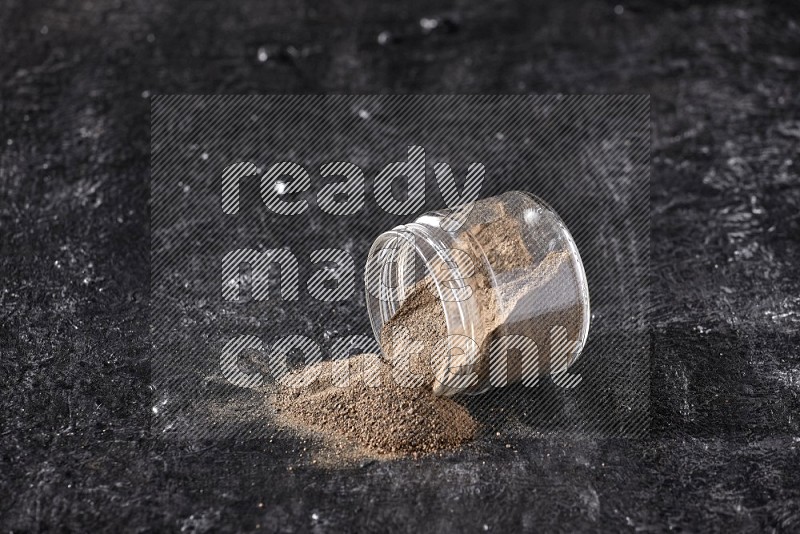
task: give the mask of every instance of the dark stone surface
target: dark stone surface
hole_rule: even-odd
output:
[[[48,2],[11,0],[0,6],[0,143],[0,273],[0,525],[5,530],[134,530],[236,531],[256,529],[295,531],[387,530],[501,531],[510,530],[800,530],[800,184],[797,150],[800,140],[800,11],[795,3],[688,4],[604,3],[414,3],[379,7],[367,2],[305,4],[293,2]],[[174,446],[149,436],[148,287],[148,94],[159,93],[329,92],[649,92],[653,98],[652,255],[652,433],[646,440],[526,440],[510,445],[489,439],[445,457],[358,465],[342,469],[315,467],[282,442],[245,441]],[[419,25],[422,17],[438,18],[440,26],[426,34]],[[257,60],[260,46],[270,54],[266,63]],[[376,37],[389,31],[385,45]]]

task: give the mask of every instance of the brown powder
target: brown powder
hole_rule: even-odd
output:
[[[390,362],[401,362],[408,365],[411,370],[425,376],[425,381],[429,386],[433,381],[433,371],[430,365],[430,356],[437,342],[447,336],[447,327],[442,303],[432,288],[430,275],[421,280],[403,302],[392,318],[382,326],[380,337],[380,342],[383,353]],[[408,341],[416,343],[414,354],[409,356],[409,363],[403,360],[406,356],[405,351],[395,351],[396,346],[401,346]],[[397,335],[405,332],[409,334],[410,339],[396,339]]]
[[[377,453],[418,454],[454,448],[474,438],[479,426],[465,408],[452,399],[441,395],[453,393],[447,386],[453,377],[431,367],[430,358],[436,343],[447,336],[444,308],[428,276],[418,283],[380,333],[381,347],[389,362],[369,353],[338,362],[322,362],[303,372],[318,378],[306,387],[280,387],[272,399],[280,420],[290,426],[348,440]],[[523,269],[519,276],[512,276],[499,287],[483,264],[478,264],[470,284],[481,310],[482,326],[477,342],[480,348],[477,362],[465,367],[477,373],[483,384],[488,380],[490,344],[496,337],[510,333],[524,335],[534,340],[540,348],[539,354],[547,357],[551,325],[564,325],[569,339],[577,339],[583,312],[577,303],[530,319],[530,310],[545,309],[571,281],[566,278],[575,276],[568,252],[553,252],[545,255],[537,265],[521,239],[517,220],[502,218],[489,224],[472,227],[469,234],[473,242],[467,245],[478,250],[488,259],[495,276]],[[399,326],[406,328],[414,351],[394,351],[401,341],[394,338]],[[508,383],[521,379],[521,363],[510,359],[508,366]],[[301,379],[299,372],[289,377],[289,381]],[[458,367],[457,356],[450,365],[451,369]],[[544,368],[550,367],[545,357]]]
[[[397,384],[391,367],[375,355],[365,354],[341,362],[349,365],[350,371],[348,383],[343,387],[335,382],[332,362],[328,361],[321,363],[305,372],[320,373],[320,377],[308,388],[281,388],[273,399],[281,421],[290,425],[343,437],[377,453],[425,453],[454,448],[472,439],[477,431],[477,424],[463,407],[451,399],[434,396],[429,383],[412,387],[404,387]],[[341,381],[346,374],[341,373],[337,378]]]
[[[517,269],[531,268],[532,259],[531,255],[524,243],[521,236],[520,223],[515,219],[508,217],[502,217],[488,223],[472,226],[468,232],[481,249],[488,262],[496,273],[507,272]],[[481,273],[481,265],[477,264],[478,272]]]

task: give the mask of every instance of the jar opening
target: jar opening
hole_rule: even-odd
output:
[[[476,339],[475,326],[478,322],[479,312],[475,300],[472,296],[469,279],[472,275],[472,258],[456,247],[451,235],[439,228],[415,223],[399,226],[379,236],[371,248],[366,265],[365,278],[367,289],[367,304],[372,328],[376,339],[380,341],[383,326],[392,319],[405,301],[420,284],[426,284],[438,299],[443,310],[448,336],[456,334]]]

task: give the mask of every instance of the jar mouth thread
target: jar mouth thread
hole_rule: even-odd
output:
[[[465,270],[464,261],[458,261],[451,252],[458,249],[455,241],[449,233],[437,227],[432,227],[415,222],[398,226],[380,235],[370,248],[365,275],[367,285],[378,281],[379,288],[367,288],[367,298],[376,300],[378,314],[370,313],[370,322],[376,339],[380,342],[382,326],[391,319],[408,296],[425,277],[429,275],[436,295],[443,306],[448,335],[460,334],[475,338],[474,324],[479,317],[479,312],[473,298],[464,294],[471,289],[468,283],[464,283],[472,274]],[[380,352],[386,358],[383,347]],[[455,303],[448,307],[445,303]]]

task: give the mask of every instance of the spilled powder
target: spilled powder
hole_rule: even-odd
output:
[[[419,282],[380,332],[380,344],[388,362],[375,354],[362,354],[345,360],[321,362],[307,369],[290,374],[272,396],[279,422],[294,428],[348,441],[378,454],[421,454],[455,448],[473,439],[480,427],[462,404],[446,396],[449,377],[430,365],[430,356],[436,343],[447,335],[444,309],[428,276]],[[576,339],[582,312],[578,304],[533,319],[529,318],[525,308],[544,304],[569,282],[564,278],[574,276],[567,252],[551,252],[536,263],[522,242],[516,220],[502,218],[492,223],[470,229],[470,234],[489,261],[496,276],[519,268],[528,271],[523,277],[513,277],[504,288],[492,287],[497,283],[480,264],[471,283],[481,312],[482,328],[476,341],[480,347],[478,359],[464,370],[476,372],[484,382],[488,375],[488,347],[495,336],[516,333],[531,337],[540,346],[545,346],[550,336],[549,325],[560,324],[565,326],[571,339]],[[394,349],[396,327],[405,327],[414,345],[410,355]],[[509,361],[507,374],[509,383],[520,380],[520,364]],[[451,369],[459,367],[456,360],[450,364]]]
[[[349,365],[350,371],[345,387],[335,383],[337,373],[331,361],[321,362],[301,373],[321,374],[314,383],[304,388],[283,387],[273,398],[279,419],[285,423],[345,438],[375,452],[416,454],[455,448],[475,437],[478,426],[465,408],[451,399],[433,395],[429,383],[410,387],[399,386],[392,378],[392,367],[375,355],[365,354],[335,363]],[[344,380],[345,373],[341,373],[338,378]]]

